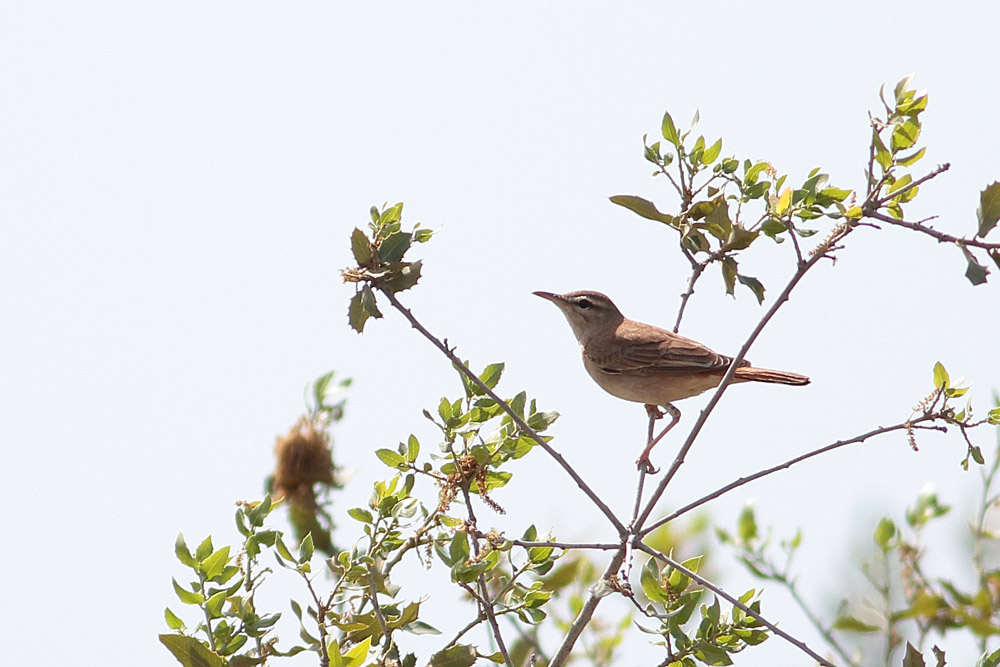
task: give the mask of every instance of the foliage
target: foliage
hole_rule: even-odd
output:
[[[902,421],[830,443],[731,482],[664,516],[656,508],[752,343],[810,269],[846,248],[846,239],[860,226],[892,225],[958,246],[968,259],[970,282],[980,285],[989,273],[973,253],[984,253],[998,263],[999,244],[986,241],[1000,217],[1000,184],[982,190],[975,235],[958,239],[903,216],[923,185],[948,169],[945,164],[915,178],[910,171],[925,154],[919,142],[927,96],[912,89],[908,77],[896,86],[881,115],[871,117],[872,135],[863,190],[835,187],[818,167],[799,181],[769,163],[723,155],[721,142],[693,136],[698,118],[682,133],[668,112],[662,119],[659,142],[644,141],[644,156],[680,197],[675,212],[633,195],[615,195],[611,201],[676,233],[679,249],[692,271],[678,309],[675,332],[703,271],[717,263],[727,295],[740,283],[763,305],[768,299],[762,281],[744,272],[752,248],[765,237],[790,249],[792,275],[749,334],[726,375],[663,474],[647,490],[648,469],[639,470],[632,516],[618,516],[553,446],[547,431],[559,414],[540,408],[524,389],[498,392],[505,364],[492,362],[476,374],[444,339],[431,333],[398,297],[419,282],[423,263],[405,258],[414,245],[431,240],[431,229],[402,230],[403,203],[372,208],[366,230],[354,228],[350,241],[355,264],[341,274],[356,289],[348,305],[348,324],[359,333],[390,306],[438,349],[459,374],[460,389],[422,412],[435,430],[435,444],[408,432],[395,447],[378,447],[373,454],[389,469],[386,478],[375,480],[367,505],[337,513],[352,520],[344,530],[357,538],[350,545],[333,543],[332,493],[339,484],[328,431],[344,409],[327,398],[333,375],[315,382],[307,414],[277,446],[278,466],[269,486],[278,499],[242,504],[236,514],[242,545],[215,549],[209,537],[192,554],[178,538],[177,557],[194,575],[188,586],[174,585],[181,603],[200,608],[203,619],[191,630],[169,609],[163,643],[184,665],[250,665],[306,651],[314,652],[321,666],[417,665],[409,636],[438,633],[418,600],[392,577],[403,559],[446,567],[455,598],[467,604],[468,622],[421,661],[436,667],[459,667],[488,662],[510,665],[564,665],[577,658],[598,666],[612,664],[632,624],[663,648],[662,666],[732,665],[734,656],[776,636],[793,644],[821,665],[835,664],[790,633],[794,623],[777,624],[764,616],[762,590],[755,588],[733,595],[712,582],[706,547],[676,532],[684,515],[744,485],[818,455],[892,432],[905,433],[915,448],[918,431],[958,429],[966,443],[963,467],[986,462],[967,432],[1000,421],[1000,407],[975,420],[966,387],[954,386],[942,364],[934,368],[932,392]],[[956,583],[922,576],[920,529],[948,511],[929,493],[907,513],[908,535],[887,517],[875,530],[877,564],[886,564],[890,554],[902,560],[900,594],[894,598],[886,576],[869,578],[885,602],[882,617],[870,619],[845,608],[836,620],[825,624],[800,596],[790,567],[802,534],[781,542],[777,560],[769,536],[762,539],[752,507],[743,511],[734,534],[718,529],[717,536],[757,578],[786,586],[833,652],[846,664],[861,664],[844,642],[845,635],[880,633],[886,637],[882,659],[903,651],[904,665],[924,664],[923,646],[929,632],[972,632],[982,637],[983,666],[1000,663],[985,643],[1000,627],[995,599],[1000,579],[978,552],[979,590],[963,593]],[[491,492],[514,482],[514,460],[550,456],[603,515],[610,535],[602,542],[565,544],[524,518],[520,538],[510,538],[485,525],[483,509],[504,513]],[[254,593],[273,572],[259,564],[265,550],[302,584],[303,600],[290,603],[300,626],[299,643],[282,652],[271,632],[279,614],[257,616]],[[289,550],[284,533],[264,523],[278,505],[289,506],[297,547]],[[984,516],[996,500],[991,491],[997,463],[984,477],[984,501],[976,535],[977,545],[992,540]],[[621,595],[633,612],[610,623],[594,615],[602,598]],[[469,637],[480,626],[487,644]],[[935,659],[943,665],[944,653],[934,646]]]

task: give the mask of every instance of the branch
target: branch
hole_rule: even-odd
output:
[[[825,257],[825,253],[817,252],[799,266],[797,270],[769,310],[764,315],[734,358],[722,380],[706,407],[702,411],[666,474],[660,482],[634,525],[633,530],[639,530],[652,511],[681,465],[708,418],[718,403],[744,357],[763,329],[789,297],[791,292],[808,270]],[[854,227],[846,226],[841,232],[839,239],[852,231]]]
[[[738,479],[691,503],[652,524],[641,531],[640,537],[644,537],[659,527],[739,487],[756,480],[787,468],[811,458],[848,445],[860,443],[876,436],[900,430],[905,430],[927,421],[932,421],[941,417],[941,413],[937,412],[896,424],[889,427],[880,427],[849,439],[837,441],[793,458],[782,463]]]
[[[480,573],[477,580],[481,597],[482,612],[487,618],[498,647],[507,667],[514,667],[511,660],[500,630],[493,607],[493,602],[490,598],[484,572]],[[477,532],[477,522],[473,508],[471,496],[469,489],[470,481],[466,479],[461,483],[461,489],[470,523],[473,529],[473,533]],[[469,536],[472,542],[474,556],[478,560],[481,554],[477,538],[474,534]],[[453,458],[457,458],[449,442],[448,448]]]
[[[969,246],[989,250],[995,250],[1000,249],[1000,243],[990,243],[978,240],[956,237],[939,231],[931,227],[923,225],[922,221],[916,223],[894,218],[878,211],[874,211],[865,214],[886,223],[926,234],[938,240],[939,243],[953,243],[962,246]]]
[[[898,190],[890,192],[883,197],[867,202],[875,209],[880,208],[891,200],[896,198],[912,189],[950,169],[950,163],[945,163],[938,166],[933,170],[924,176],[913,181]],[[865,215],[871,212],[866,210]]]
[[[603,596],[592,588],[590,596],[569,630],[552,659],[548,667],[562,667],[566,662],[576,641],[590,621],[600,601]],[[626,553],[624,546],[619,546],[619,550],[611,560],[601,578],[595,586],[608,585],[604,583],[614,577],[624,561]]]
[[[690,297],[694,294],[694,289],[695,285],[707,266],[707,263],[703,263],[695,261],[692,256],[688,258],[692,260],[692,273],[688,281],[687,289],[681,296],[681,301],[673,330],[674,334],[678,332],[683,315]]]
[[[625,528],[612,511],[558,452],[530,427],[513,409],[474,374],[454,353],[448,346],[422,326],[409,310],[403,306],[392,292],[380,287],[381,291],[395,308],[410,322],[411,326],[424,336],[448,358],[463,375],[500,406],[522,432],[526,434],[548,453],[570,476],[578,486],[604,514],[620,534],[625,535]]]
[[[785,632],[746,605],[706,579],[665,555],[639,541],[636,547],[680,572],[740,609],[776,634],[795,646],[825,667],[837,667],[812,650],[803,642]]]
[[[507,540],[514,545],[525,548],[533,548],[537,547],[548,548],[556,548],[564,550],[580,549],[601,550],[616,550],[621,548],[621,543],[574,543],[551,541],[528,541],[514,539],[516,540]],[[476,536],[485,540],[486,535],[479,531],[476,531]]]

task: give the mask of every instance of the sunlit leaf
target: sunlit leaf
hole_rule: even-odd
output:
[[[675,223],[674,217],[660,212],[652,202],[637,196],[629,195],[617,195],[609,198],[611,202],[624,207],[630,210],[644,218],[665,223],[671,225]]]
[[[668,141],[676,147],[680,147],[680,138],[678,132],[670,114],[667,111],[664,115],[661,126],[661,132],[664,139]]]

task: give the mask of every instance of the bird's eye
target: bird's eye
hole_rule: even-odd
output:
[[[592,303],[588,300],[585,297],[584,299],[580,299],[577,303],[578,306],[583,309],[587,309],[591,307]]]

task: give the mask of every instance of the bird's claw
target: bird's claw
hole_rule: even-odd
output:
[[[637,469],[641,472],[648,474],[657,474],[660,470],[654,467],[649,458],[648,454],[644,454],[636,460]]]

